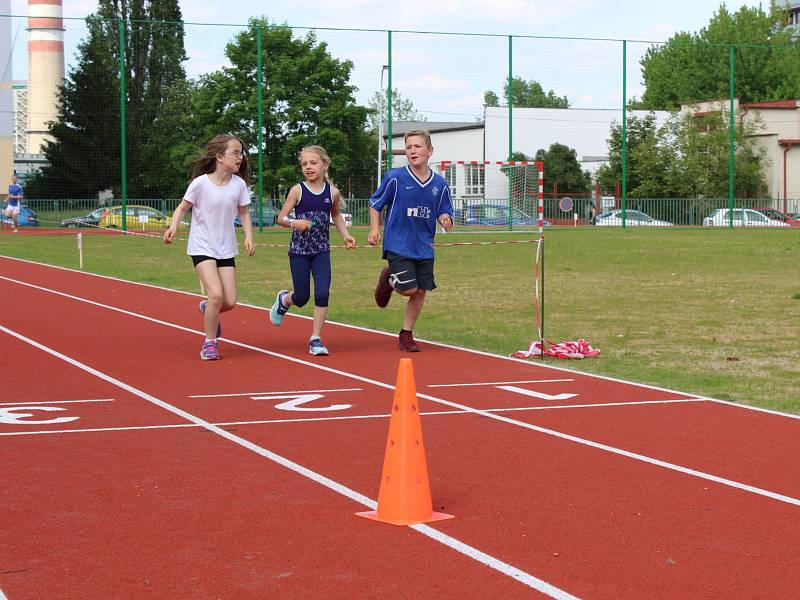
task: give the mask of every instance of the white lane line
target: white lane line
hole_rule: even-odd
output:
[[[544,383],[569,382],[575,381],[574,377],[566,379],[542,379],[532,380],[514,381],[492,382],[470,383],[433,384],[425,386],[431,388],[465,387],[510,385],[519,384]]]
[[[502,422],[587,446],[692,476],[711,481],[737,489],[791,504],[800,506],[800,500],[787,496],[671,463],[636,453],[623,450],[597,442],[520,421],[425,394],[417,393],[418,397],[427,399],[443,405],[469,412]],[[392,385],[355,374],[342,371],[313,362],[281,354],[226,338],[228,343],[260,353],[366,383],[389,389],[395,389]],[[99,307],[130,316],[170,327],[197,335],[204,333],[189,328],[68,294],[6,277],[0,275],[1,279]]]
[[[342,392],[363,391],[363,388],[339,388],[335,389],[311,390],[274,391],[258,392],[236,393],[219,394],[193,395],[187,396],[190,398],[219,398],[245,396],[259,396],[277,394],[299,394],[322,393]]]
[[[246,425],[253,425],[299,423],[377,419],[383,419],[390,418],[391,414],[374,414],[370,415],[358,415],[277,419],[219,422],[213,424],[220,427]],[[79,433],[144,430],[170,429],[177,428],[191,428],[197,426],[190,424],[172,424],[170,425],[156,425],[90,428],[57,430],[53,429],[33,431],[19,431],[0,433],[0,437],[5,436],[42,435],[69,433]],[[675,400],[594,404],[590,405],[520,407],[509,408],[483,409],[487,412],[495,413],[529,411],[542,411],[559,409],[622,406],[639,406],[649,404],[665,404],[695,402],[704,402],[704,400]],[[421,412],[421,416],[431,417],[447,415],[466,415],[475,414],[471,411],[457,410],[445,410],[447,411]]]
[[[153,396],[29,338],[0,325],[0,330],[94,376],[120,388],[224,438],[336,492],[372,510],[377,510],[377,502],[331,479],[247,440]],[[412,527],[417,531],[533,589],[559,600],[570,600],[576,598],[551,584],[456,539],[427,526],[418,525]]]
[[[113,399],[88,399],[84,400],[75,400],[53,401],[18,402],[6,402],[0,403],[0,406],[21,406],[44,405],[71,404],[106,402],[111,402],[116,401]]]

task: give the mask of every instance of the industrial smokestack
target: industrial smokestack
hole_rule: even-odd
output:
[[[64,48],[63,37],[62,0],[28,0],[29,61],[28,72],[28,111],[27,144],[29,153],[39,153],[46,140],[50,138],[48,131],[48,122],[58,120],[58,91],[64,80]]]

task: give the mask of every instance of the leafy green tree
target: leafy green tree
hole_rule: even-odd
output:
[[[357,105],[354,98],[355,89],[349,82],[353,62],[333,58],[324,42],[319,42],[312,31],[302,38],[293,37],[292,29],[285,25],[272,25],[264,17],[251,19],[248,28],[238,33],[225,49],[231,65],[201,77],[192,98],[192,116],[195,130],[201,139],[207,139],[220,132],[229,131],[239,135],[254,149],[258,141],[257,112],[258,108],[257,71],[257,30],[261,30],[262,57],[268,57],[269,65],[263,82],[264,190],[275,197],[282,196],[301,177],[296,156],[302,147],[311,144],[323,145],[331,157],[330,175],[345,195],[365,196],[369,194],[376,141],[366,130],[368,108]]]
[[[728,115],[724,110],[697,115],[675,113],[661,129],[656,125],[653,113],[641,118],[631,117],[628,122],[628,195],[633,198],[663,198],[667,197],[710,198],[727,197],[729,182],[729,140]],[[752,196],[767,188],[764,178],[766,163],[765,151],[756,147],[755,138],[762,124],[756,121],[743,124],[741,119],[737,119],[734,131],[734,145],[735,193],[739,196]],[[621,126],[614,123],[609,140],[609,163],[598,169],[597,179],[605,193],[613,192],[621,180],[622,174],[621,145]]]
[[[642,73],[646,89],[638,105],[643,108],[657,110],[674,110],[684,103],[730,97],[729,66],[729,45],[737,45],[734,54],[735,95],[744,103],[800,97],[800,48],[792,44],[789,33],[781,27],[782,12],[774,7],[767,13],[760,7],[742,7],[735,13],[728,12],[723,3],[707,27],[696,34],[685,32],[678,33],[663,45],[651,47],[641,61]]]
[[[560,98],[551,90],[545,93],[540,83],[533,80],[527,81],[521,78],[512,77],[512,97],[513,107],[542,108],[569,108],[570,104],[566,96]],[[503,98],[506,102],[501,105],[499,96],[491,90],[484,93],[484,105],[492,107],[503,106],[507,105],[509,87],[506,81],[503,93]]]
[[[426,117],[416,110],[411,100],[403,97],[395,87],[392,91],[392,116],[393,122],[412,121],[427,121]],[[385,91],[377,91],[368,101],[368,107],[371,109],[368,118],[369,128],[372,132],[378,130],[378,121],[379,115],[383,115],[383,120],[386,121],[388,117],[388,108],[387,97]]]
[[[565,145],[556,142],[551,145],[548,150],[540,149],[536,151],[535,160],[544,162],[544,192],[552,192],[554,188],[566,192],[586,192],[591,190],[591,176],[589,172],[582,170],[578,161],[576,151]]]
[[[174,169],[164,158],[163,133],[156,130],[162,116],[162,108],[171,102],[173,94],[185,84],[183,30],[178,0],[100,0],[97,13],[87,18],[88,38],[79,45],[79,59],[76,67],[68,76],[61,92],[59,118],[49,129],[53,138],[44,148],[48,163],[28,186],[31,192],[54,197],[96,197],[99,191],[110,188],[118,195],[122,187],[121,177],[119,68],[120,60],[119,27],[124,22],[124,62],[127,156],[127,190],[130,197],[162,197],[174,184]]]

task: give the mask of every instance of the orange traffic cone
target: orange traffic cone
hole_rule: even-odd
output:
[[[454,518],[450,515],[433,511],[423,442],[419,407],[416,396],[416,388],[411,358],[405,358],[400,361],[392,409],[378,501],[377,511],[357,512],[358,516],[397,525],[408,525]]]

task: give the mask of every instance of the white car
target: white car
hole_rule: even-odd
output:
[[[662,227],[674,225],[670,222],[655,219],[640,211],[636,210],[625,210],[625,226],[639,226]],[[595,219],[595,226],[621,226],[623,223],[623,210],[617,209],[598,215]]]
[[[764,214],[756,210],[738,208],[733,210],[733,227],[740,227],[745,226],[750,227],[788,227],[788,223],[771,219]],[[703,219],[703,226],[729,226],[731,217],[730,209],[726,208],[717,208],[709,214],[709,216]]]

